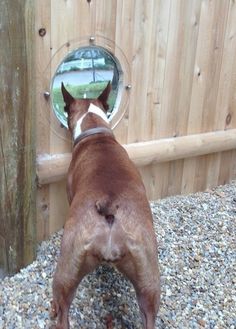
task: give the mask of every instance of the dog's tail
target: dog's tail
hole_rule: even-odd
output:
[[[99,215],[104,216],[105,219],[109,225],[110,226],[112,226],[115,220],[115,216],[119,207],[119,205],[115,204],[114,203],[111,199],[107,198],[106,198],[96,201],[95,205],[96,209],[99,214]]]

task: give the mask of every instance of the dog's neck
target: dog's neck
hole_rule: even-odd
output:
[[[109,123],[109,121],[106,115],[103,110],[91,103],[87,112],[84,114],[82,116],[77,122],[74,129],[73,133],[73,137],[74,141],[81,135],[82,131],[81,127],[82,123],[82,122],[88,113],[93,113],[100,117],[101,119],[107,123]]]
[[[94,135],[101,134],[104,136],[108,136],[113,138],[114,139],[115,139],[114,135],[111,129],[106,127],[96,127],[94,128],[88,129],[82,132],[74,141],[74,147],[84,139],[85,139]]]

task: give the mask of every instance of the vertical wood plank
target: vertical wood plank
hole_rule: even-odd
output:
[[[37,142],[36,149],[37,154],[45,154],[50,153],[50,115],[51,111],[50,104],[44,97],[44,91],[49,91],[51,75],[50,60],[51,62],[51,8],[50,1],[44,1],[44,3],[40,0],[35,0],[35,12],[36,16],[35,23],[35,44],[36,49],[35,53],[36,83],[36,123],[37,121],[36,138]],[[45,239],[49,236],[49,217],[50,209],[49,190],[49,186],[44,186],[37,189],[36,207],[37,211],[37,238],[39,242]],[[46,30],[46,35],[42,37],[39,35],[39,31],[42,27]]]
[[[134,24],[133,15],[134,1],[136,0],[132,0],[128,1],[117,1],[116,14],[115,40],[114,38],[116,47],[115,52],[115,56],[117,52],[117,45],[123,52],[128,64],[130,64],[132,60],[133,53],[132,52],[132,47]],[[128,139],[128,132],[129,116],[130,104],[128,104],[125,115],[124,115],[122,120],[115,129],[114,132],[117,139],[120,143],[126,144]],[[125,26],[125,31],[120,27]],[[125,72],[128,76],[130,72]],[[129,80],[128,83],[132,83]],[[127,91],[123,90],[123,92],[127,92]],[[125,69],[122,67],[123,71]],[[128,97],[130,93],[128,92]]]
[[[158,137],[164,137],[185,135],[187,131],[188,115],[190,105],[193,75],[194,73],[194,64],[196,53],[197,41],[199,25],[200,5],[200,1],[172,1],[171,3],[168,39],[165,77],[163,93],[162,99],[161,118]]]
[[[236,150],[233,150],[232,153],[231,165],[230,178],[229,176],[228,181],[235,180],[236,178]]]
[[[216,108],[215,125],[215,129],[228,129],[236,127],[236,92],[235,94],[236,86],[236,63],[234,59],[234,55],[236,52],[236,5],[235,1],[230,0],[229,10],[224,45],[224,49],[222,61],[222,65],[220,77],[219,82],[219,86],[217,98]],[[222,182],[226,181],[226,171],[225,166],[229,168],[228,175],[229,175],[228,180],[236,178],[234,167],[235,169],[235,151],[231,151],[232,153],[232,157],[231,161],[227,163],[229,159],[229,153],[225,157],[225,153],[219,154],[217,158],[218,169],[213,171],[218,175],[219,181],[217,179],[217,184],[222,184]]]
[[[170,28],[168,40],[168,54],[167,61],[168,63],[164,88],[163,103],[163,120],[161,124],[160,136],[176,136],[187,135],[188,116],[191,100],[191,95],[194,71],[194,65],[196,53],[199,25],[201,1],[184,1],[178,2],[172,1],[170,24]],[[168,178],[166,180],[168,186],[167,195],[179,194],[181,190],[183,167],[183,160],[179,160],[170,163]]]
[[[233,54],[236,54],[236,5],[234,1],[229,1],[230,5],[228,14],[226,31],[225,35],[222,62],[219,80],[219,86],[217,95],[216,100],[216,111],[214,119],[214,128],[217,130],[221,130],[229,128],[232,128],[236,126],[235,118],[236,114],[235,100],[236,100],[235,92],[236,84],[236,63]],[[227,120],[227,115],[231,115],[231,120],[228,116]]]
[[[164,86],[166,71],[167,62],[168,40],[170,19],[171,1],[162,0],[160,1],[154,1],[154,7],[153,12],[158,13],[153,21],[152,34],[152,38],[153,42],[151,63],[153,63],[153,66],[150,65],[149,71],[150,71],[149,85],[148,100],[148,105],[152,110],[152,121],[151,138],[154,139],[158,138],[160,136],[161,122],[163,106],[163,102]]]
[[[196,53],[195,71],[194,74],[188,122],[188,134],[199,133],[206,129],[207,125],[213,127],[214,123],[216,100],[216,94],[218,89],[219,75],[221,67],[223,51],[224,38],[226,26],[226,21],[228,13],[228,5],[221,1],[202,1],[200,21],[198,43]],[[185,159],[184,164],[182,186],[182,193],[189,193],[197,190],[197,186],[199,186],[199,177],[195,175],[200,170],[196,167],[202,166],[202,174],[201,178],[203,182],[207,182],[205,172],[207,172],[206,167],[205,160],[193,158],[195,159]]]
[[[227,183],[231,174],[231,170],[232,156],[233,155],[232,151],[225,151],[224,153],[223,151],[221,157],[222,155],[220,166],[219,176],[218,183],[219,185],[223,185]]]
[[[149,45],[151,41],[151,36],[153,15],[148,14],[153,12],[153,2],[152,0],[144,2],[139,0],[135,2],[133,20],[134,20],[133,37],[133,56],[131,64],[131,82],[132,86],[130,100],[129,124],[128,131],[128,142],[134,142],[148,139],[147,134],[148,130],[150,110],[147,106],[148,78],[148,74],[150,59],[150,49]],[[140,72],[145,72],[145,73],[140,76]]]
[[[1,59],[1,64],[0,68],[1,72],[0,89],[1,106],[0,137],[0,186],[0,237],[0,248],[6,248],[0,252],[0,268],[4,268],[5,272],[14,273],[34,259],[36,243],[35,217],[35,144],[34,85],[34,45],[33,41],[34,21],[34,1],[29,0],[13,2],[1,1],[0,6],[1,38],[2,46],[0,47]]]
[[[152,46],[150,64],[148,72],[149,76],[148,81],[147,104],[148,108],[151,113],[151,128],[149,132],[149,139],[154,139],[159,138],[160,134],[162,113],[164,107],[163,102],[164,85],[166,72],[167,60],[167,51],[171,5],[171,1],[164,1],[154,1],[153,13],[158,13],[158,15],[154,15],[152,26],[152,35],[151,42]],[[168,162],[164,164],[151,165],[141,169],[142,175],[146,170],[146,175],[144,181],[147,187],[148,195],[151,199],[159,198],[167,195],[167,189],[168,175],[170,163]]]
[[[100,1],[96,1],[96,6],[95,10],[96,14],[96,26],[95,33],[96,35],[100,35],[104,38],[108,40],[115,41],[116,23],[116,18],[118,14],[116,10],[117,6],[117,0],[112,0],[108,1],[104,0],[98,0]]]

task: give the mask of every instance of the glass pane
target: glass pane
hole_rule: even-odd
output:
[[[64,126],[67,127],[67,122],[66,115],[64,111],[64,104],[61,92],[61,82],[63,82],[68,91],[76,98],[97,98],[104,89],[110,80],[112,84],[112,90],[110,94],[108,102],[109,104],[109,109],[108,116],[109,118],[115,109],[115,105],[119,87],[119,83],[121,72],[120,66],[117,60],[107,51],[100,47],[90,46],[88,47],[84,47],[74,51],[67,56],[58,68],[53,79],[52,86],[52,99],[54,111],[57,117]]]

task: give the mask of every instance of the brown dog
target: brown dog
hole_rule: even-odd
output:
[[[53,282],[53,293],[52,312],[54,317],[58,316],[58,322],[55,329],[65,329],[69,328],[68,312],[78,285],[84,276],[95,269],[101,262],[111,262],[131,281],[135,288],[144,328],[149,329],[154,329],[156,316],[159,306],[160,293],[159,284],[159,274],[157,258],[157,247],[150,207],[140,175],[124,149],[116,140],[109,126],[106,116],[108,108],[107,100],[111,89],[110,82],[97,99],[73,99],[62,83],[62,91],[65,104],[65,110],[68,115],[68,125],[74,139],[74,146],[71,162],[68,173],[67,189],[70,206],[68,218],[65,225],[61,248],[61,252]]]

